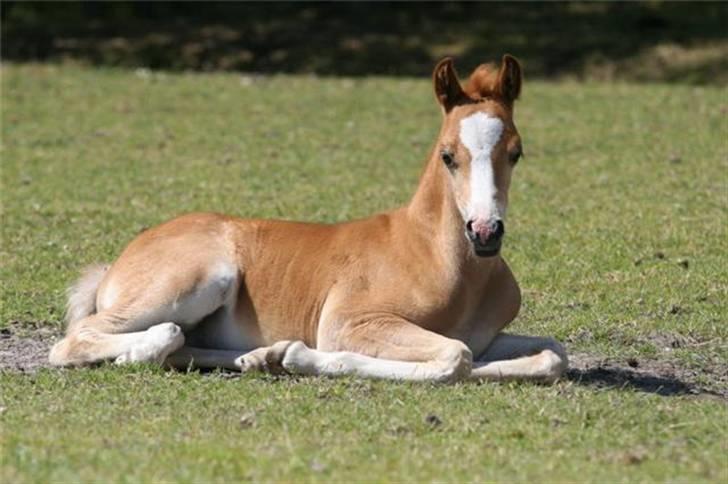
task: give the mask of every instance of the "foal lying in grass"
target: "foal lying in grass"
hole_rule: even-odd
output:
[[[221,367],[245,371],[266,369],[311,375],[355,375],[378,378],[431,381],[528,379],[553,382],[568,367],[563,347],[551,339],[506,334],[501,331],[518,315],[521,295],[516,280],[500,254],[511,174],[521,154],[521,140],[513,120],[514,103],[521,91],[521,68],[517,61],[506,54],[499,69],[485,64],[476,69],[462,88],[449,58],[438,63],[433,74],[434,93],[443,113],[443,124],[416,192],[407,206],[362,220],[333,225],[243,219],[212,213],[188,214],[151,229],[135,238],[112,265],[90,268],[70,292],[67,336],[52,348],[49,360],[55,365],[84,365],[111,359],[118,363],[150,361],[177,367]]]

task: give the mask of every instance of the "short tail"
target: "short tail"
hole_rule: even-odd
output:
[[[110,265],[100,264],[96,264],[86,267],[83,271],[81,276],[67,291],[68,299],[65,320],[69,328],[75,323],[95,313],[96,311],[96,297],[98,289]]]

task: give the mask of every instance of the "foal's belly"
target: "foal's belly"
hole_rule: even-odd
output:
[[[227,350],[249,351],[265,345],[257,328],[257,322],[250,316],[244,314],[242,318],[226,307],[222,307],[202,320],[189,331],[185,332],[186,344],[194,347]]]

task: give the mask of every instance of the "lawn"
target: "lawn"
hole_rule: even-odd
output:
[[[728,416],[727,235],[728,102],[725,88],[650,84],[550,83],[527,80],[515,114],[526,152],[514,173],[505,254],[522,286],[525,303],[512,331],[558,337],[571,352],[594,361],[609,361],[617,372],[579,370],[555,385],[499,384],[440,386],[367,381],[171,373],[148,367],[21,371],[0,368],[0,478],[3,482],[92,481],[372,480],[721,481],[728,480]],[[289,76],[257,77],[232,74],[173,74],[67,66],[5,64],[2,68],[2,214],[0,336],[59,332],[66,288],[86,263],[112,260],[138,231],[186,211],[213,210],[249,217],[269,217],[337,222],[406,204],[440,124],[428,79]],[[657,373],[651,384],[608,385],[617,376],[648,369]],[[661,392],[660,381],[679,390]]]

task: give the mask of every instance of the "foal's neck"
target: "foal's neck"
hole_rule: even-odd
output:
[[[436,144],[431,153],[428,162],[422,175],[417,189],[410,203],[407,207],[407,214],[410,221],[418,230],[411,230],[413,236],[423,238],[420,234],[424,235],[424,243],[432,245],[433,251],[455,266],[459,267],[466,261],[473,256],[471,247],[464,234],[464,224],[447,177],[446,169],[440,160]]]

